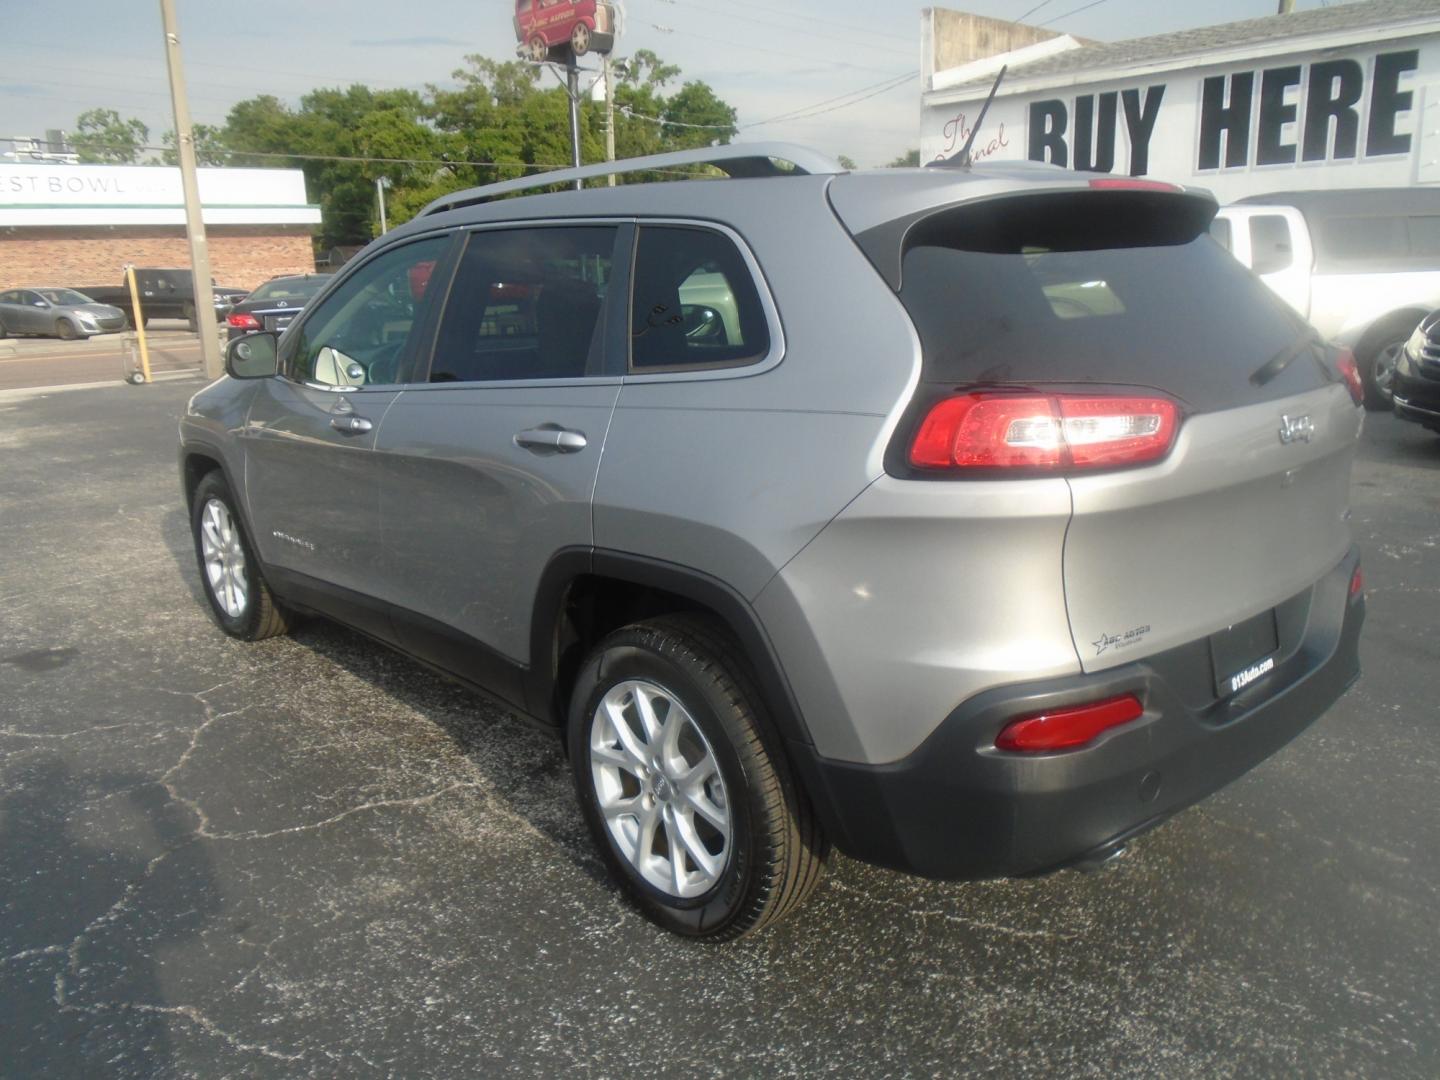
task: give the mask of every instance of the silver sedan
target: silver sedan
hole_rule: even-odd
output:
[[[66,340],[122,330],[126,324],[124,312],[113,306],[96,303],[83,293],[63,288],[32,288],[0,292],[0,339],[9,335],[24,335],[55,336]]]

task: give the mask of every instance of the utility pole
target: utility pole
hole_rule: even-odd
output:
[[[173,0],[160,0],[179,163],[184,195],[187,237],[190,247],[195,318],[199,333],[205,376],[218,379],[223,372],[206,236],[198,187],[196,159],[178,30]]]
[[[376,179],[376,186],[379,210],[380,230],[381,235],[388,231],[384,193],[384,189],[392,185],[389,179],[383,176]]]
[[[614,88],[612,78],[612,67],[610,54],[606,53],[603,58],[603,71],[606,105],[606,146],[607,162],[613,163],[615,159],[615,127],[614,104]],[[612,187],[616,185],[616,178],[613,172],[608,177],[608,185]]]
[[[567,66],[567,88],[570,101],[570,130],[572,145],[572,164],[578,168],[581,164],[581,152],[579,86],[579,69],[577,59],[573,49],[567,46],[566,50]],[[583,189],[583,181],[577,178],[573,183],[576,190]]]

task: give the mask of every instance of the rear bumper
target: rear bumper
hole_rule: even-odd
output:
[[[1017,685],[983,693],[957,707],[919,748],[898,763],[874,766],[818,758],[812,748],[793,746],[793,757],[838,848],[859,859],[932,878],[975,879],[1043,873],[1090,858],[1211,794],[1277,751],[1319,717],[1359,675],[1358,641],[1364,618],[1364,597],[1347,595],[1359,555],[1354,550],[1323,579],[1286,605],[1303,606],[1304,630],[1282,653],[1274,670],[1228,699],[1215,701],[1208,645],[1203,640],[1106,672]],[[1078,750],[1044,755],[1007,754],[994,749],[994,736],[1011,718],[1047,708],[1095,700],[1135,692],[1146,706],[1145,716]]]

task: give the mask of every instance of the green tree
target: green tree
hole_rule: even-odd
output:
[[[224,129],[201,123],[192,125],[192,134],[198,166],[223,166],[229,163],[230,155],[224,141]],[[161,152],[161,159],[164,164],[174,166],[179,164],[175,131],[168,130],[162,134],[162,143],[168,148]]]
[[[149,127],[136,118],[123,118],[113,109],[95,108],[82,113],[77,119],[71,140],[82,163],[93,164],[136,164],[146,151],[149,135]]]
[[[855,171],[858,167],[854,160],[844,154],[840,154],[837,158],[840,165],[844,168],[851,171]]]
[[[910,150],[888,163],[887,167],[893,168],[900,167],[918,167],[920,163],[920,152],[918,148]]]

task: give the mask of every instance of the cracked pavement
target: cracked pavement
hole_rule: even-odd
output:
[[[922,881],[837,858],[815,900],[788,921],[736,946],[694,946],[651,929],[609,886],[575,807],[565,763],[554,740],[362,637],[317,620],[288,637],[248,646],[224,638],[204,612],[175,470],[175,419],[197,382],[0,396],[0,1049],[0,1077],[379,1077],[508,1075],[855,1076],[998,1073],[1010,1076],[1433,1076],[1440,1072],[1440,771],[1434,730],[1440,691],[1440,439],[1386,416],[1370,415],[1353,493],[1370,594],[1362,683],[1296,742],[1233,786],[1141,839],[1113,872],[962,885]]]

